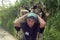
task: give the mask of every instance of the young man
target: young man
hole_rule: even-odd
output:
[[[22,28],[23,34],[24,32],[23,40],[36,40],[37,35],[38,34],[36,33],[41,31],[38,29],[43,29],[44,28],[46,23],[45,22],[43,19],[34,13],[30,13],[23,15],[23,16],[18,18],[14,21],[14,25],[15,27],[19,27]],[[25,18],[26,18],[25,22],[23,22],[21,21]]]

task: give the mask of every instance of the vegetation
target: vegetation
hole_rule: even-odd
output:
[[[50,15],[49,15],[45,29],[43,35],[44,33],[44,40],[60,40],[60,0],[39,0],[41,1],[46,5],[46,9],[47,9]],[[17,17],[18,12],[18,8],[21,7],[26,7],[24,6],[28,4],[28,8],[29,7],[32,5],[30,3],[32,0],[24,0],[20,1],[16,0],[16,1],[14,5],[8,4],[11,6],[5,6],[3,3],[4,0],[2,0],[2,6],[0,6],[0,25],[8,31],[13,35],[15,36],[16,35],[16,31],[13,26],[13,22],[18,16]],[[37,0],[33,0],[34,1],[31,3],[35,4]]]

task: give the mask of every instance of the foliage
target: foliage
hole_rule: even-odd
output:
[[[60,40],[60,20],[59,22],[60,18],[59,20],[60,16],[60,10],[58,11],[54,14],[54,16],[49,17],[47,23],[44,33],[44,40]]]
[[[1,10],[0,14],[1,22],[1,26],[5,28],[7,30],[12,34],[15,35],[15,30],[13,26],[13,22],[14,20],[17,16],[18,8],[13,6],[12,6],[8,8],[6,8]]]
[[[60,16],[60,6],[58,4],[58,0],[46,0],[45,3],[46,3],[46,7],[49,11],[50,15],[48,19],[44,33],[44,40],[60,40],[60,20],[59,22],[60,18],[59,20]]]
[[[44,32],[44,40],[60,40],[60,0],[39,0],[42,1],[46,6],[46,8],[49,12],[50,16],[48,18],[46,26]],[[31,0],[23,0],[20,2],[16,1],[15,5],[14,6],[10,6],[6,8],[4,7],[2,7],[0,6],[1,11],[0,9],[0,25],[10,32],[11,34],[15,36],[16,35],[16,31],[13,26],[13,21],[16,19],[18,11],[18,7],[21,7],[19,6],[24,7],[25,5],[29,7],[31,6],[30,1]],[[36,0],[33,0],[34,5],[36,2]]]

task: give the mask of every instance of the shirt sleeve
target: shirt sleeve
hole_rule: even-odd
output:
[[[39,28],[39,33],[43,33],[45,28]]]
[[[45,28],[40,28],[40,23],[36,23],[38,24],[38,31],[39,33],[43,33]]]
[[[18,26],[15,27],[16,31],[20,31],[21,27],[16,27]]]
[[[21,24],[20,22],[20,27],[16,26],[15,27],[15,28],[17,32],[20,31],[21,27],[22,22]]]

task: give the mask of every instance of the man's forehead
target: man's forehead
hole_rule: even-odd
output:
[[[30,18],[26,20],[32,21],[36,21],[34,19]]]

